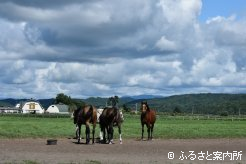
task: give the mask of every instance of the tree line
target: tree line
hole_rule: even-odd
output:
[[[185,95],[178,95],[162,98],[153,99],[147,100],[150,107],[158,111],[158,112],[175,113],[199,114],[204,114],[227,115],[235,115],[246,114],[246,94],[187,94]],[[127,107],[134,108],[136,103],[140,104],[140,102],[131,102],[127,103]]]

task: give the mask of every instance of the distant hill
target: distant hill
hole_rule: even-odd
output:
[[[108,98],[93,97],[89,97],[91,98],[83,99],[81,100],[88,104],[92,104],[98,107],[105,107],[107,103]],[[119,99],[119,106],[123,106],[122,105],[127,103],[130,102],[134,101],[136,99],[134,99],[130,97],[123,97]]]
[[[100,107],[105,107],[108,98],[92,97],[85,99],[75,99],[85,102],[87,104],[91,104],[99,108]],[[16,105],[16,104],[21,102],[22,101],[26,101],[29,99],[14,99],[8,98],[10,99],[4,99],[0,100],[0,106],[8,106],[12,107]],[[46,109],[51,105],[55,103],[55,99],[40,99],[36,101],[39,101],[42,106]],[[119,98],[119,106],[122,106],[124,104],[134,100],[134,99],[129,97]]]
[[[175,108],[176,108],[180,109],[182,113],[186,113],[203,114],[220,114],[224,112],[226,112],[229,114],[233,114],[238,115],[240,110],[241,115],[242,114],[246,114],[246,94],[188,94],[184,95],[177,95],[163,98],[159,98],[149,99],[147,100],[150,107],[155,109],[160,112],[173,112]],[[138,106],[139,106],[142,100],[134,100],[136,101],[128,102],[126,105],[129,107],[134,109],[137,102]]]
[[[0,106],[6,106],[13,107],[17,104],[24,101],[31,100],[29,99],[17,99],[7,98],[9,99],[4,99],[0,100]],[[52,104],[53,104],[55,99],[40,99],[36,101],[39,101],[42,106],[46,109]]]
[[[42,106],[46,109],[51,105],[55,103],[55,99],[40,99],[38,100]]]
[[[159,98],[163,98],[163,96],[157,95],[137,95],[135,96],[125,96],[122,98],[126,97],[138,100],[141,99],[148,99]]]
[[[28,99],[17,99],[7,98],[9,99],[4,99],[0,100],[0,106],[6,106],[13,107],[18,103],[22,101],[26,101]]]
[[[156,98],[149,95],[145,96],[131,97],[121,97],[119,100],[119,105],[120,107],[124,105],[129,108],[135,109],[137,103],[138,109],[140,104],[143,100],[148,102],[149,106],[159,112],[169,112],[167,113],[173,112],[176,107],[183,113],[204,114],[218,114],[225,113],[237,115],[239,114],[246,114],[246,94],[186,94],[184,95],[178,95],[167,97]],[[78,99],[88,104],[92,104],[98,107],[106,107],[107,98],[93,97],[85,99]],[[25,101],[27,99],[4,99],[0,101],[0,106],[14,106],[21,101]],[[46,110],[51,104],[53,104],[55,99],[41,99],[37,101],[39,101]]]

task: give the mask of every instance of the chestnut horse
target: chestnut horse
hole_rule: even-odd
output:
[[[116,107],[105,107],[103,111],[101,115],[100,114],[99,122],[101,129],[102,134],[103,132],[103,142],[106,143],[106,129],[107,131],[108,139],[108,143],[111,144],[113,143],[113,135],[114,131],[113,126],[118,126],[118,130],[120,139],[120,144],[122,144],[121,127],[121,125],[123,121],[123,116],[120,112]]]
[[[94,124],[93,125],[92,135],[93,133],[92,141],[93,145],[94,143],[95,129],[97,121],[97,111],[95,107],[91,105],[88,105],[82,108],[77,109],[77,110],[74,114],[74,123],[76,123],[78,127],[78,133],[77,140],[78,138],[78,143],[80,143],[81,136],[81,126],[83,123],[86,127],[85,134],[86,132],[86,144],[89,144],[90,142],[90,123]]]
[[[147,103],[148,102],[141,102],[141,119],[142,131],[142,135],[141,139],[143,140],[144,129],[144,125],[146,124],[148,133],[148,140],[152,140],[152,137],[154,126],[156,119],[156,112],[154,110],[150,109]]]

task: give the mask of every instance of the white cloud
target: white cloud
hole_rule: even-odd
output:
[[[221,16],[217,16],[212,18],[209,18],[206,22],[206,24],[216,23],[220,23],[226,21],[235,21],[236,17],[236,15],[233,15],[227,18]]]
[[[4,92],[0,97],[25,97],[29,98],[54,97],[57,93],[62,92],[76,97],[149,94],[166,95],[182,93],[213,92],[245,92],[246,81],[245,56],[246,34],[245,30],[246,22],[242,19],[237,19],[234,15],[227,18],[219,16],[208,19],[205,24],[198,21],[198,17],[201,11],[202,0],[164,0],[154,1],[142,0],[112,1],[108,0],[98,1],[58,1],[51,1],[41,1],[36,4],[27,1],[5,0],[0,2],[0,70],[0,90]]]
[[[175,76],[169,81],[168,85],[171,86],[180,86],[182,83],[182,81],[179,77]]]
[[[164,50],[169,51],[175,51],[177,48],[174,42],[169,40],[164,37],[166,36],[162,36],[156,43],[156,47],[157,47],[162,51],[166,51]]]
[[[160,0],[158,4],[162,9],[163,15],[163,17],[165,17],[169,23],[174,24],[179,24],[177,25],[184,24],[189,24],[195,21],[200,12],[202,6],[202,2],[201,1],[193,0],[186,1],[184,0],[173,0],[175,1]]]

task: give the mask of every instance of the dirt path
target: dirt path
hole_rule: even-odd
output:
[[[99,144],[97,143],[93,145],[76,144],[74,139],[58,139],[57,145],[46,145],[46,139],[0,139],[0,163],[68,163],[135,163],[209,163],[246,163],[246,139],[185,139],[187,140],[176,139],[162,140],[158,139],[151,141],[140,141],[132,139],[124,140],[121,146],[117,140],[114,145]],[[216,160],[209,161],[209,159],[218,159]],[[188,151],[194,151],[193,153]],[[174,157],[170,156],[174,154]],[[225,156],[223,160],[223,155]],[[221,155],[219,155],[221,151]]]

